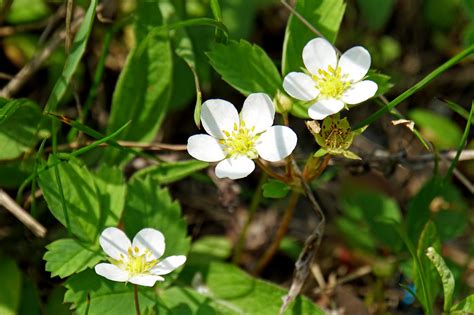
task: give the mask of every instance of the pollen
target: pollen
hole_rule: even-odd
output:
[[[224,149],[229,157],[241,156],[245,156],[251,159],[254,159],[258,157],[258,154],[255,148],[255,144],[258,136],[255,132],[255,127],[249,128],[246,127],[244,121],[241,121],[240,126],[235,123],[231,132],[223,130],[223,132],[226,138],[219,141],[224,147]]]
[[[136,275],[145,274],[153,267],[158,263],[158,259],[151,259],[151,253],[148,249],[141,253],[138,247],[129,247],[127,253],[127,257],[122,254],[120,255],[121,259],[117,261],[113,261],[114,264],[130,273],[132,275]]]
[[[347,80],[347,74],[342,75],[340,66],[335,69],[330,65],[327,70],[318,69],[318,75],[313,75],[312,77],[316,84],[315,87],[319,90],[321,95],[326,98],[339,98],[350,85],[350,81]]]

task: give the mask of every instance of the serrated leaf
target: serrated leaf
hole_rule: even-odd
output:
[[[119,282],[114,282],[101,277],[91,270],[86,270],[79,274],[74,275],[67,280],[65,284],[67,291],[64,297],[64,302],[72,303],[77,315],[114,315],[118,314],[129,315],[136,315],[133,292],[133,284],[127,284]],[[143,312],[150,309],[156,304],[156,296],[152,288],[139,287],[139,294],[138,296],[141,309]]]
[[[5,315],[16,315],[19,307],[21,291],[22,281],[22,275],[14,260],[11,259],[4,256],[0,256],[0,283],[2,284],[0,287],[0,314]]]
[[[46,246],[47,251],[43,257],[46,262],[46,271],[51,272],[51,277],[59,276],[61,278],[69,277],[71,274],[78,273],[89,267],[96,265],[99,261],[103,259],[103,252],[96,247],[94,251],[90,245],[86,245],[74,239],[61,239],[56,241],[55,241]]]
[[[113,95],[111,112],[107,131],[108,135],[122,126],[130,120],[132,121],[131,126],[120,135],[119,140],[148,142],[153,140],[168,109],[168,105],[171,93],[172,63],[171,49],[167,30],[148,33],[155,27],[162,25],[161,14],[157,2],[143,1],[138,1],[137,16],[135,27],[136,46],[132,48],[124,67],[120,75]],[[111,166],[126,162],[130,156],[115,149],[111,148],[106,150],[103,161]]]
[[[97,190],[99,197],[99,201],[102,212],[108,214],[101,216],[100,226],[102,227],[116,226],[119,222],[125,205],[126,185],[125,185],[122,171],[119,168],[109,167],[103,164],[94,175]]]
[[[116,225],[120,217],[123,210],[124,196],[125,189],[122,182],[122,176],[117,169],[111,169],[103,167],[96,175],[90,172],[86,167],[81,166],[72,160],[68,162],[61,162],[57,166],[61,183],[63,189],[70,226],[69,227],[71,233],[84,242],[91,244],[95,244],[98,239],[98,235],[106,224],[111,225]],[[63,206],[53,167],[40,173],[39,178],[39,184],[49,208],[52,214],[66,227],[66,223],[65,210]]]
[[[39,175],[39,185],[50,210],[54,217],[70,230],[70,232],[83,241],[91,243],[96,243],[100,219],[100,205],[98,195],[92,174],[84,167],[82,167],[73,162],[62,162],[56,166],[58,169],[67,209],[63,208],[60,191],[56,179],[53,166]],[[67,226],[67,217],[69,220],[69,226]]]
[[[288,193],[291,189],[288,185],[280,181],[271,179],[268,182],[263,185],[263,196],[266,198],[284,198]]]
[[[447,266],[443,259],[437,252],[434,247],[429,247],[426,251],[426,255],[430,260],[436,268],[441,278],[443,288],[444,296],[444,305],[443,310],[448,313],[452,306],[455,283],[454,277],[451,271]]]
[[[343,0],[298,0],[296,4],[295,10],[299,13],[331,42],[335,42],[344,13],[346,5]],[[282,66],[282,74],[285,75],[292,71],[301,71],[301,67],[303,67],[302,54],[303,47],[307,44],[308,41],[318,36],[310,30],[296,17],[293,14],[288,21],[286,29],[283,47]]]
[[[150,178],[145,179],[135,179],[129,183],[124,215],[124,219],[125,230],[129,237],[133,237],[138,231],[144,228],[152,228],[160,230],[165,237],[166,250],[163,257],[174,255],[186,255],[190,247],[190,241],[187,237],[187,226],[185,221],[181,216],[181,209],[179,203],[172,200],[168,190],[160,187],[158,183]],[[165,278],[165,285],[170,282],[179,274],[175,271]]]
[[[218,310],[218,314],[238,315],[247,314],[271,315],[278,314],[282,301],[281,299],[288,291],[279,287],[274,284],[261,280],[252,277],[237,267],[233,265],[217,262],[213,262],[205,265],[188,265],[184,271],[194,277],[198,272],[202,277],[202,283],[194,283],[196,290],[208,298],[209,304],[213,306]],[[317,306],[310,302],[307,298],[299,296],[290,306],[284,314],[289,315],[324,314]]]
[[[423,268],[425,277],[424,281],[426,285],[427,292],[427,296],[426,298],[422,295],[419,296],[420,302],[426,305],[434,302],[439,290],[439,285],[437,272],[434,266],[426,256],[426,250],[433,245],[438,250],[440,250],[441,246],[436,227],[432,221],[428,221],[424,227],[418,241],[417,250],[417,256]],[[414,278],[415,287],[420,288],[422,280],[416,270],[414,272],[415,277]],[[413,268],[417,268],[417,264],[414,264]],[[426,301],[427,297],[428,301]]]
[[[276,95],[278,89],[281,89],[282,80],[275,65],[262,48],[256,45],[243,40],[238,42],[231,40],[225,45],[221,44],[216,45],[213,50],[207,54],[213,67],[222,77],[221,78],[243,94],[248,95],[252,93],[263,92],[267,94],[272,98]]]
[[[0,160],[5,160],[17,158],[23,154],[30,152],[37,143],[40,135],[47,136],[44,132],[38,134],[37,126],[42,116],[41,111],[38,105],[32,101],[25,99],[19,99],[6,102],[0,105]]]
[[[182,179],[196,172],[209,166],[209,163],[204,162],[196,160],[190,160],[186,161],[182,161],[170,163],[166,163],[166,162],[144,168],[134,174],[132,178],[144,178],[148,176],[162,185],[171,183]]]

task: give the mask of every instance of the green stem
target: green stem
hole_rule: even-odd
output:
[[[367,118],[354,126],[354,130],[359,129],[365,126],[370,124],[382,116],[385,112],[390,111],[399,104],[415,93],[419,90],[423,88],[427,85],[433,80],[451,67],[460,62],[460,61],[474,52],[474,45],[472,45],[462,51],[437,68],[413,86],[411,87],[396,98]]]
[[[138,286],[136,285],[134,285],[134,300],[136,312],[137,315],[140,315],[141,314],[140,309],[138,295]]]
[[[232,259],[233,264],[237,264],[240,260],[241,254],[243,249],[249,227],[254,217],[262,196],[262,186],[266,181],[268,177],[267,173],[263,173],[255,191],[252,198],[248,212],[248,216],[246,221],[239,235],[238,239]]]

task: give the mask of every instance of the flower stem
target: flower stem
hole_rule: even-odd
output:
[[[274,172],[271,168],[267,166],[258,159],[255,160],[255,161],[258,166],[267,174],[271,177],[286,183],[288,180],[286,177],[280,174]]]
[[[246,238],[247,233],[250,225],[254,217],[262,196],[262,186],[266,181],[268,177],[267,173],[263,173],[261,177],[257,187],[253,195],[250,206],[248,212],[248,216],[246,221],[239,235],[239,236],[232,259],[233,264],[238,264]]]
[[[138,295],[138,285],[134,285],[134,300],[135,304],[136,314],[139,315],[141,314],[140,309]]]
[[[330,154],[326,154],[323,159],[319,164],[320,165],[316,164],[313,157],[310,157],[307,162],[303,171],[303,177],[306,182],[310,182],[314,179],[318,177],[319,177],[329,164],[330,161],[332,157]],[[316,165],[314,164],[318,165],[316,169],[312,168]]]
[[[271,260],[277,251],[280,245],[281,241],[286,234],[290,222],[293,216],[294,210],[297,204],[300,194],[300,192],[293,190],[290,196],[287,208],[286,208],[280,225],[274,238],[272,242],[263,255],[259,260],[256,267],[253,272],[254,275],[259,275],[262,271],[268,264]]]

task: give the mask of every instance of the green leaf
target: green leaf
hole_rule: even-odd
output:
[[[291,189],[288,185],[280,181],[271,179],[268,182],[263,185],[263,196],[266,198],[284,198],[288,193]]]
[[[186,255],[190,247],[190,241],[187,237],[187,226],[185,221],[181,216],[181,209],[179,203],[173,201],[167,189],[162,189],[157,182],[150,178],[144,180],[140,179],[133,179],[129,184],[125,207],[124,218],[125,230],[129,237],[133,237],[138,231],[144,228],[152,228],[160,230],[165,237],[166,248],[164,256],[179,255]],[[165,278],[165,284],[170,283],[177,275],[176,271]]]
[[[209,262],[211,260],[224,260],[230,257],[232,249],[232,245],[229,239],[225,237],[217,236],[204,236],[193,243],[190,251],[188,257],[188,261],[192,261],[196,263],[200,262],[205,263]]]
[[[35,103],[26,99],[19,99],[6,102],[0,103],[0,160],[14,159],[25,153],[29,153],[37,143],[40,137],[45,137],[49,135],[44,131],[37,133],[37,129],[38,123],[42,116],[39,106]]]
[[[467,221],[466,212],[467,206],[460,192],[453,184],[446,182],[440,177],[434,177],[426,183],[413,199],[409,202],[406,220],[407,233],[412,241],[416,243],[425,224],[431,219],[436,224],[437,230],[441,240],[447,240],[462,234],[467,226]]]
[[[111,111],[107,133],[113,132],[132,119],[131,126],[120,135],[119,139],[131,141],[149,142],[153,140],[167,111],[171,92],[172,64],[172,56],[167,30],[163,30],[149,33],[154,28],[162,25],[161,14],[157,3],[143,0],[138,1],[137,18],[135,25],[136,46],[132,48],[125,65],[120,75],[113,95]],[[110,165],[115,165],[126,162],[129,156],[111,148],[105,151],[104,162]]]
[[[296,4],[295,10],[300,14],[326,38],[334,44],[345,11],[346,5],[343,0],[298,0]],[[303,47],[312,39],[319,36],[314,33],[295,16],[291,14],[287,25],[283,47],[282,66],[282,74],[285,75],[292,71],[300,71],[303,66],[302,55]]]
[[[415,122],[423,135],[439,149],[450,149],[457,147],[462,137],[462,131],[456,123],[442,115],[430,111],[425,109],[415,109],[408,112],[408,117]]]
[[[100,210],[108,214],[101,216],[100,226],[103,227],[117,226],[121,217],[125,205],[126,185],[125,185],[122,171],[118,168],[103,165],[95,174],[95,182],[98,194],[98,197],[100,205]]]
[[[364,230],[368,229],[368,235],[366,235],[371,241],[364,240],[366,245],[373,244],[387,247],[394,251],[399,251],[402,245],[398,234],[392,229],[387,227],[384,221],[401,222],[401,214],[397,203],[392,199],[377,191],[363,190],[359,189],[346,192],[341,195],[342,199],[341,201],[343,212],[343,218],[346,218],[349,222],[353,222],[353,225],[359,227],[353,231],[344,228],[347,239],[362,240],[366,239],[361,235],[354,239],[356,233],[360,234],[360,229],[364,226]]]
[[[262,48],[254,44],[253,45],[246,41],[242,40],[238,42],[231,40],[226,45],[222,44],[216,45],[213,50],[207,54],[213,67],[222,77],[221,78],[243,94],[248,95],[252,93],[263,92],[267,94],[272,98],[276,95],[277,90],[281,88],[282,80],[275,65]]]
[[[21,289],[21,302],[19,306],[18,315],[42,315],[41,308],[41,302],[38,289],[33,281],[29,278],[24,278],[23,285]]]
[[[67,209],[63,209],[62,199],[56,179],[53,167],[39,174],[39,185],[42,190],[45,199],[52,214],[77,237],[82,240],[91,243],[95,243],[97,239],[100,213],[100,205],[98,195],[92,174],[84,167],[82,167],[73,162],[63,162],[57,165],[62,185]],[[68,217],[70,226],[67,226]]]
[[[425,274],[425,281],[427,292],[427,299],[423,296],[419,297],[423,305],[433,304],[439,291],[438,275],[433,265],[425,255],[426,251],[429,247],[434,246],[438,250],[440,250],[441,246],[436,227],[432,221],[428,221],[424,227],[419,239],[417,247],[417,255],[419,260],[423,267]],[[414,275],[415,275],[414,279],[415,287],[420,288],[422,280],[415,269]],[[417,268],[417,264],[414,264],[413,268]]]
[[[426,255],[431,261],[436,268],[439,274],[443,286],[444,298],[444,306],[443,308],[445,312],[449,312],[452,306],[455,283],[454,277],[451,271],[447,266],[443,259],[437,252],[433,247],[429,247],[426,251]]]
[[[21,24],[25,23],[34,22],[48,17],[51,13],[50,9],[44,0],[37,0],[33,1],[27,0],[17,0],[13,1],[7,16],[6,21],[12,24]],[[0,2],[3,6],[6,0],[2,0]]]
[[[474,295],[471,295],[466,298],[457,304],[453,306],[451,310],[450,309],[450,314],[460,314],[465,315],[469,314],[474,313]]]
[[[59,276],[61,278],[69,277],[71,274],[78,273],[87,268],[92,267],[98,263],[103,257],[102,251],[97,248],[93,251],[91,247],[73,239],[61,239],[56,241],[55,241],[46,246],[47,251],[44,256],[44,260],[46,261],[46,271],[51,272],[51,277]]]
[[[101,277],[91,270],[86,270],[79,274],[74,275],[67,280],[65,284],[67,291],[64,297],[64,302],[72,303],[77,315],[114,315],[118,314],[129,315],[136,315],[133,292],[133,285],[118,282],[114,282]],[[138,296],[140,305],[142,312],[150,309],[156,304],[156,297],[153,289],[149,288],[140,287]]]
[[[19,307],[22,283],[22,275],[14,260],[11,259],[4,256],[0,256],[0,283],[2,284],[0,287],[0,314],[5,315],[16,315]]]
[[[187,273],[192,277],[198,273],[202,274],[202,283],[199,283],[194,277],[194,285],[197,290],[207,297],[208,301],[219,310],[218,314],[250,314],[269,315],[278,314],[282,301],[281,299],[288,291],[268,282],[256,279],[245,273],[236,266],[217,262],[213,262],[206,265],[187,265]],[[284,314],[304,315],[305,314],[324,314],[321,310],[306,298],[299,296],[290,306]]]
[[[209,163],[204,162],[196,160],[189,160],[185,161],[182,161],[170,163],[164,162],[157,165],[153,165],[142,169],[137,172],[133,175],[133,178],[144,178],[148,176],[162,185],[167,184],[178,181],[192,174],[209,166]]]
[[[123,209],[125,188],[123,187],[122,176],[118,169],[111,169],[103,167],[96,175],[92,173],[85,167],[78,165],[75,161],[70,161],[57,164],[66,204],[69,220],[71,233],[86,243],[95,244],[99,234],[105,225],[116,225],[121,215]],[[60,192],[57,185],[54,170],[52,167],[40,173],[39,178],[39,184],[51,212],[65,227],[67,222],[61,199]]]
[[[78,31],[77,32],[71,47],[71,50],[67,59],[61,76],[56,83],[45,107],[45,112],[55,112],[59,103],[63,97],[71,80],[72,77],[76,70],[85,51],[95,17],[95,12],[98,0],[91,0],[83,21]]]
[[[378,30],[382,28],[387,22],[391,16],[393,10],[394,4],[394,0],[387,0],[383,1],[375,0],[358,0],[357,3],[360,9],[364,22],[368,24],[371,29]]]

